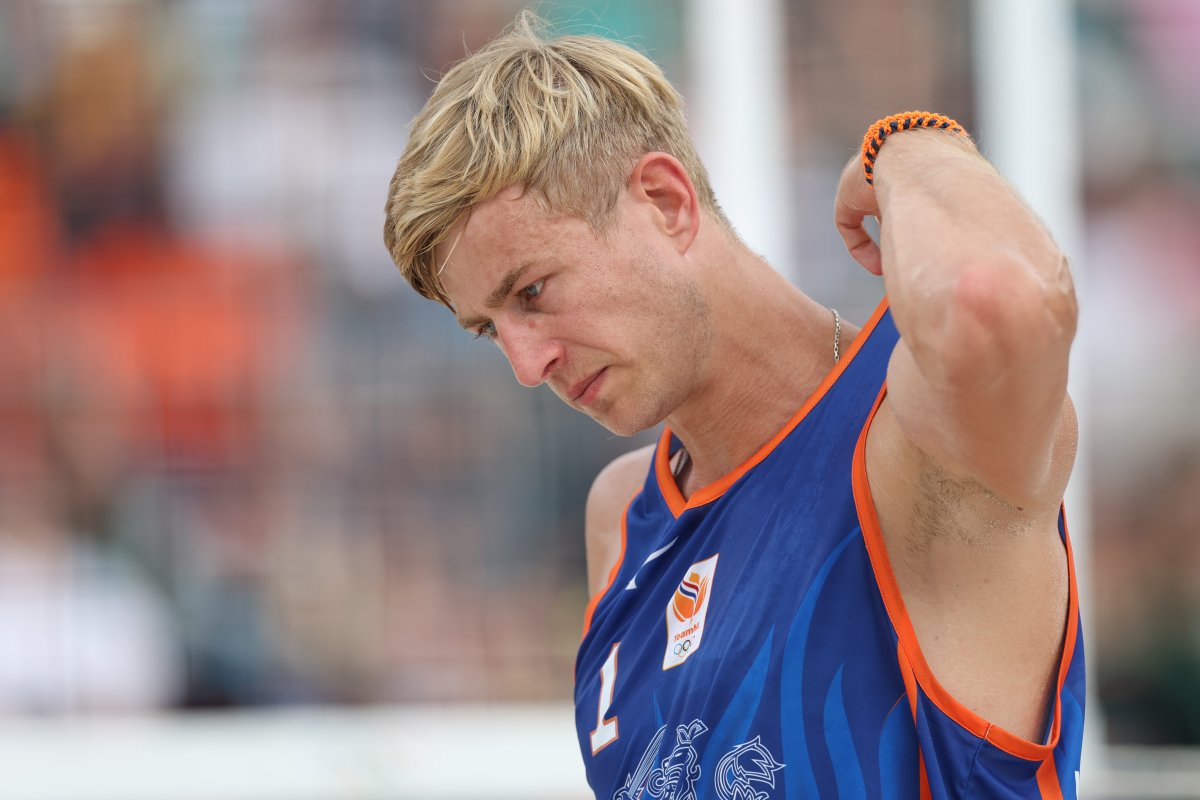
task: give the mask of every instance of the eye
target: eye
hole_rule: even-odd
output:
[[[545,281],[543,278],[525,287],[518,292],[523,301],[528,302],[535,300],[541,295]]]
[[[473,339],[485,339],[489,341],[494,341],[497,334],[495,327],[494,322],[488,321],[475,330]]]

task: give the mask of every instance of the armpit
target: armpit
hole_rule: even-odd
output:
[[[998,536],[1008,537],[1025,535],[1035,528],[1040,516],[1014,505],[971,478],[953,475],[929,456],[921,453],[913,501],[912,516],[913,534],[906,539],[913,550],[924,551],[933,539],[950,539],[966,545],[987,547]]]

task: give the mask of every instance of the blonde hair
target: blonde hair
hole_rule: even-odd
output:
[[[450,307],[433,254],[456,222],[478,204],[515,185],[531,192],[548,212],[569,214],[585,220],[598,232],[604,231],[632,167],[645,152],[662,151],[677,157],[691,178],[702,205],[728,228],[687,130],[682,99],[652,60],[624,45],[595,36],[543,37],[544,23],[530,11],[523,11],[506,32],[447,72],[412,125],[409,139],[390,184],[385,210],[384,241],[400,272],[420,294]]]

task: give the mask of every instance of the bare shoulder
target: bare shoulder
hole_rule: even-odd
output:
[[[654,454],[654,445],[649,445],[618,457],[605,467],[595,479],[588,496],[585,515],[586,553],[589,595],[593,596],[606,586],[609,573],[621,554],[621,517],[628,503],[644,482]]]

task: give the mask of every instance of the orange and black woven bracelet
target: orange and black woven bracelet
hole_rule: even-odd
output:
[[[873,186],[873,173],[875,161],[886,137],[894,133],[919,128],[945,130],[966,137],[967,133],[955,120],[942,115],[924,111],[909,111],[885,117],[872,124],[867,130],[863,140],[862,151],[862,162],[867,183]]]

